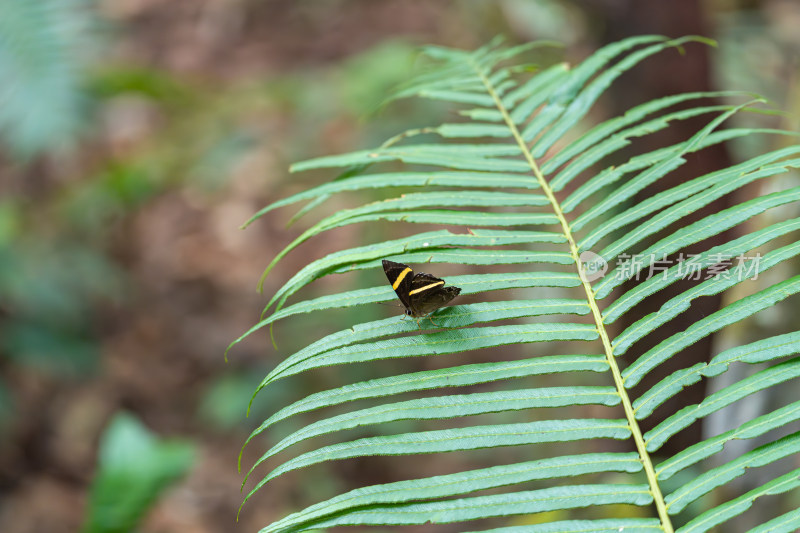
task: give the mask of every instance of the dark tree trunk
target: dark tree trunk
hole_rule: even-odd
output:
[[[611,93],[615,110],[620,113],[638,103],[672,94],[711,90],[710,46],[689,43],[685,54],[668,50],[640,64],[622,79]],[[636,0],[610,0],[602,3],[608,9],[598,10],[608,16],[604,40],[609,43],[636,34],[657,34],[673,37],[689,35],[712,36],[712,31],[699,0],[646,1]],[[686,156],[687,162],[638,196],[633,202],[641,201],[655,194],[707,173],[731,165],[731,158],[724,146],[716,145]],[[721,302],[719,295],[695,301],[690,309],[632,347],[623,358],[628,363],[666,338],[680,333],[699,319],[719,309]],[[661,365],[632,391],[636,396],[676,370],[707,360],[711,357],[713,337],[708,336]],[[643,139],[638,150],[649,150],[685,141],[708,123],[715,116],[705,115],[692,119],[673,123],[667,131]],[[665,416],[687,405],[701,402],[705,395],[705,382],[700,382],[672,398],[642,425],[646,431]],[[642,316],[658,310],[664,302],[686,289],[686,283],[679,283],[648,298],[620,320],[616,327],[623,329]],[[697,423],[677,434],[665,444],[662,452],[671,455],[701,440],[701,425]],[[682,222],[690,223],[730,205],[730,198],[724,197]],[[682,252],[696,253],[731,239],[733,232],[726,232]],[[624,284],[623,290],[630,290],[636,282]]]

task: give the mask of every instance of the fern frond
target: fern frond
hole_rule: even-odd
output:
[[[674,531],[673,518],[684,524],[677,532],[702,531],[731,520],[767,496],[797,490],[800,473],[780,465],[800,452],[800,433],[785,434],[785,427],[800,420],[800,398],[791,397],[737,426],[669,456],[663,446],[675,433],[732,405],[800,379],[800,331],[780,332],[723,350],[707,362],[693,361],[665,375],[657,373],[689,346],[726,327],[738,325],[800,292],[800,276],[781,276],[798,252],[800,187],[773,188],[761,197],[745,198],[741,189],[798,169],[800,145],[790,145],[666,188],[642,201],[632,201],[683,167],[688,156],[728,141],[752,135],[794,137],[796,133],[761,128],[723,128],[733,115],[758,110],[759,97],[724,91],[675,95],[647,102],[591,128],[582,124],[593,104],[618,77],[647,58],[698,39],[640,36],[606,46],[573,68],[558,63],[527,77],[508,64],[533,46],[505,47],[497,40],[473,52],[428,46],[426,53],[440,65],[402,88],[395,98],[422,97],[460,106],[464,121],[403,132],[377,148],[295,163],[291,170],[330,169],[341,171],[340,178],[264,207],[247,224],[269,211],[304,201],[321,212],[332,195],[369,190],[386,198],[333,213],[312,225],[270,263],[264,274],[299,244],[344,226],[382,221],[462,226],[467,231],[427,231],[339,251],[307,263],[270,298],[261,320],[246,335],[290,316],[395,299],[392,288],[385,284],[291,302],[297,292],[322,277],[380,268],[380,261],[501,266],[507,272],[448,276],[447,283],[462,288],[461,296],[524,288],[501,301],[459,304],[436,312],[436,330],[394,318],[368,322],[325,336],[283,359],[263,380],[253,396],[276,381],[322,368],[404,358],[437,357],[438,368],[369,379],[314,393],[275,410],[246,440],[250,446],[292,418],[296,426],[266,447],[246,476],[269,463],[271,470],[248,492],[247,501],[278,476],[325,462],[372,456],[408,456],[557,443],[537,448],[537,460],[503,464],[502,455],[489,467],[359,488],[314,504],[263,529],[272,533],[347,525],[449,523],[552,511],[560,520],[525,527],[525,532]],[[736,290],[738,298],[628,360],[634,346],[692,310],[695,300]],[[722,374],[739,364],[759,365],[752,374],[734,378],[704,400],[657,419],[658,409],[689,386]],[[635,141],[701,116],[706,125],[683,142],[631,154]],[[761,468],[767,481],[699,512],[688,504],[724,487],[751,468]],[[640,519],[563,520],[567,511],[597,505],[610,517],[616,504],[639,506]],[[669,287],[673,294],[658,311],[638,316],[619,332],[614,324],[653,294]],[[800,526],[800,514],[791,510],[763,523],[759,531],[786,531]],[[633,453],[588,453],[600,439],[627,441]],[[589,275],[581,253],[594,252],[609,268],[598,280]],[[689,247],[705,246],[689,260],[653,271],[660,261]],[[384,433],[401,421],[425,421],[444,428]],[[735,458],[722,453],[732,440],[758,441]],[[457,354],[490,349],[492,362],[464,362]],[[632,388],[657,375],[657,384],[633,395]],[[689,265],[702,280],[683,285]],[[719,236],[732,228],[746,228],[724,243]],[[734,199],[726,209],[710,209],[720,198]],[[709,213],[693,223],[687,221],[702,209]],[[685,478],[677,488],[671,480],[678,472]],[[725,97],[739,103],[720,105],[714,100]],[[740,261],[720,270],[726,258]],[[383,163],[392,163],[394,170],[381,172]],[[372,437],[350,437],[355,429]],[[482,390],[453,390],[479,384]],[[423,390],[438,394],[412,397]],[[297,425],[303,415],[315,417]]]

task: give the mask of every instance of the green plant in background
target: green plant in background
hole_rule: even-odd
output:
[[[98,470],[92,484],[84,533],[120,533],[132,531],[158,499],[162,492],[186,473],[194,461],[194,447],[190,443],[174,441],[161,441],[153,435],[137,420],[130,415],[123,413],[116,415],[111,421],[102,438],[100,445]]]
[[[325,407],[341,413],[306,424],[270,448],[250,470],[306,439],[331,438],[336,432],[404,420],[439,420],[495,413],[494,423],[374,436],[310,448],[283,461],[257,483],[245,500],[281,474],[324,462],[364,456],[433,454],[554,442],[549,457],[359,488],[303,509],[268,526],[263,532],[296,531],[345,525],[446,523],[547,512],[557,520],[526,526],[526,532],[615,531],[703,532],[737,517],[765,496],[789,492],[800,486],[800,469],[782,468],[778,461],[800,452],[800,433],[781,434],[780,428],[800,419],[800,398],[782,396],[779,407],[676,454],[660,454],[663,444],[682,429],[760,391],[769,391],[800,376],[800,331],[779,334],[721,351],[711,361],[684,367],[634,398],[629,389],[700,338],[741,322],[800,291],[800,276],[781,276],[781,268],[800,252],[800,218],[789,218],[800,199],[800,186],[777,189],[687,223],[686,216],[743,187],[799,167],[800,145],[795,144],[681,183],[634,204],[632,197],[683,165],[686,157],[714,144],[753,135],[792,135],[778,130],[719,127],[734,114],[751,108],[757,99],[730,106],[706,103],[713,97],[743,97],[727,93],[684,93],[647,102],[585,131],[581,127],[587,112],[615,79],[647,57],[694,40],[641,36],[608,45],[574,68],[559,63],[528,77],[525,69],[506,65],[532,46],[504,47],[495,42],[472,53],[436,47],[424,51],[438,64],[399,92],[398,97],[418,96],[458,104],[465,121],[407,132],[374,149],[316,159],[295,165],[293,170],[345,168],[339,179],[272,204],[255,216],[307,199],[318,209],[331,194],[370,189],[415,188],[419,191],[336,212],[313,225],[275,258],[266,271],[297,245],[328,230],[359,222],[395,221],[468,227],[469,232],[430,231],[333,253],[306,265],[271,298],[263,319],[248,334],[289,316],[396,299],[389,285],[337,293],[284,305],[293,294],[317,278],[350,270],[379,268],[383,258],[405,263],[444,262],[472,265],[507,265],[508,272],[445,277],[448,284],[462,287],[462,296],[504,289],[533,289],[548,297],[454,305],[435,314],[440,328],[426,331],[396,317],[360,324],[318,340],[283,360],[263,381],[256,392],[278,380],[323,367],[396,358],[435,356],[509,345],[533,356],[428,370],[363,381],[309,395],[275,412],[252,434],[248,442],[281,421]],[[639,340],[690,308],[692,300],[732,289],[745,294],[626,363],[620,358]],[[763,364],[757,371],[668,416],[646,433],[639,426],[657,407],[689,385],[724,373],[736,363]],[[635,140],[696,116],[709,116],[707,125],[686,141],[636,155],[616,165],[605,164]],[[677,287],[690,262],[706,280],[680,291],[660,309],[613,335],[614,323],[655,291]],[[645,274],[659,259],[750,221],[742,236],[712,247],[628,289],[624,281]],[[769,466],[760,470],[767,480],[722,502],[703,497],[754,467]],[[617,418],[593,418],[600,409],[580,410],[577,418],[553,419],[544,408],[595,405],[617,408]],[[793,531],[800,526],[800,511],[791,508],[752,531]],[[576,508],[596,507],[604,518],[618,516],[616,504],[642,507],[636,518],[567,519]],[[539,355],[524,344],[563,340],[580,349],[572,354]],[[583,384],[588,374],[602,379],[602,385],[536,386],[535,376],[560,376]],[[733,460],[719,453],[732,439],[759,441]],[[632,452],[591,453],[605,438],[630,442]],[[506,389],[447,395],[448,388],[493,383]],[[371,171],[373,165],[389,161],[414,166],[408,170]],[[756,229],[753,218],[770,210],[784,216]],[[433,390],[438,396],[396,401],[396,395]],[[501,415],[529,409],[525,422],[508,423]],[[418,143],[413,137],[422,133],[441,136],[443,143]],[[378,405],[345,411],[348,402],[371,399]],[[718,269],[723,258],[739,258],[723,276]],[[513,319],[518,323],[498,325],[491,322]],[[500,488],[502,493],[473,494]],[[760,283],[749,281],[758,270]]]
[[[87,107],[90,101],[87,93],[90,61],[99,48],[99,19],[92,4],[84,0],[43,0],[35,2],[21,2],[13,0],[0,0],[0,119],[0,132],[6,144],[21,156],[31,156],[55,148],[73,145],[75,136],[85,122]]]
[[[98,342],[103,333],[109,305],[128,304],[134,282],[110,250],[119,239],[121,222],[135,215],[142,205],[172,189],[195,186],[204,193],[221,188],[220,180],[245,150],[249,138],[230,124],[241,110],[222,106],[225,100],[244,101],[243,108],[252,109],[254,98],[241,98],[181,81],[173,75],[153,68],[135,68],[107,55],[116,45],[113,34],[101,31],[110,26],[96,2],[81,0],[45,0],[34,2],[0,0],[0,140],[7,164],[0,201],[0,360],[57,382],[88,380],[101,372]],[[112,109],[128,100],[165,117],[166,126],[129,149],[112,154],[113,136],[97,127],[125,122]],[[14,386],[3,382],[0,377],[0,426],[16,416]],[[94,135],[95,144],[83,154],[79,145],[82,132]],[[92,114],[99,109],[105,111],[106,124],[99,124]],[[67,148],[76,149],[65,157]],[[10,436],[3,432],[0,442]]]
[[[54,210],[47,202],[48,171],[34,163],[58,160],[50,157],[77,144],[76,140],[90,122],[90,110],[96,103],[91,91],[91,66],[103,41],[100,32],[102,20],[95,6],[83,0],[27,2],[0,0],[0,140],[7,157],[0,209],[0,326],[0,358],[51,377],[72,379],[86,377],[96,370],[98,348],[95,337],[97,303],[115,300],[122,292],[122,276],[119,270],[97,251],[87,234],[76,235],[69,213],[59,212],[59,199]],[[92,200],[72,212],[88,218],[102,210],[101,200],[111,196],[94,194]],[[14,394],[2,392],[0,404],[8,404],[8,419],[15,417]],[[74,197],[93,187],[76,185],[65,195]],[[35,175],[36,186],[31,186],[32,179],[25,180],[25,170]],[[60,203],[61,208],[70,203],[68,199]],[[35,197],[24,193],[35,189]],[[0,390],[5,391],[5,385],[0,379]]]

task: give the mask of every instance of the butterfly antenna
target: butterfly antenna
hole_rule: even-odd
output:
[[[393,307],[397,308],[398,307],[403,307],[402,304],[393,303],[387,302],[373,302],[382,305],[390,306]]]

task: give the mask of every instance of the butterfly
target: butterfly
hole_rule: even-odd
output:
[[[438,309],[444,306],[460,294],[461,288],[452,286],[445,286],[445,281],[430,274],[424,273],[415,274],[412,268],[404,264],[383,259],[382,263],[385,273],[392,287],[405,308],[405,315],[418,319],[429,315]],[[416,321],[419,327],[419,320]]]

